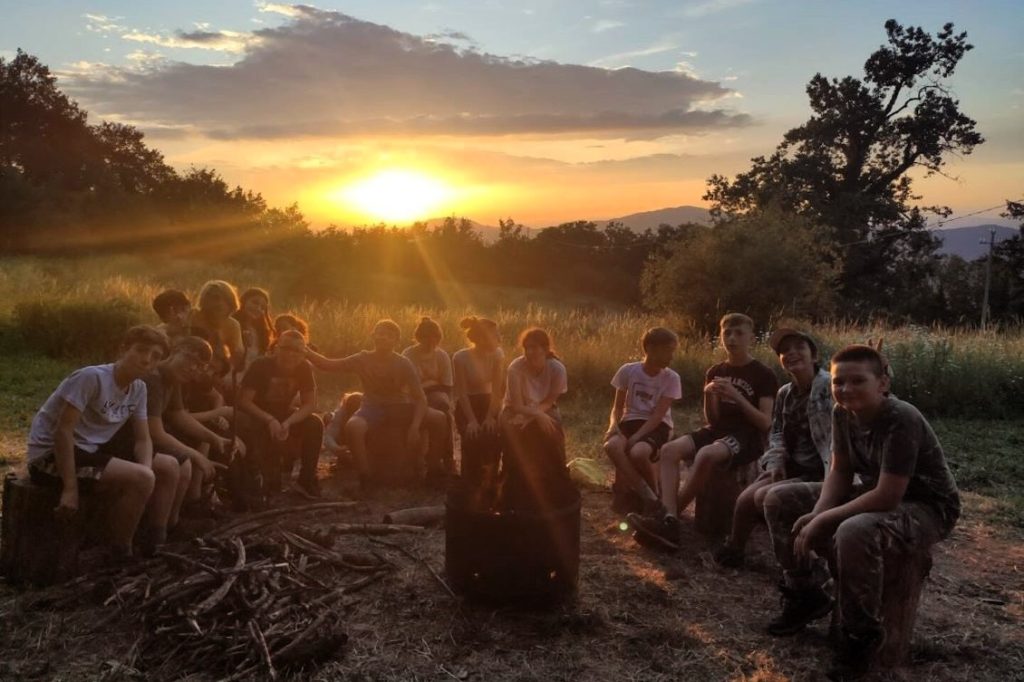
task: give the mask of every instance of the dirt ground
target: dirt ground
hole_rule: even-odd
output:
[[[764,634],[764,626],[778,608],[774,570],[763,530],[756,533],[747,567],[741,571],[717,569],[689,521],[684,521],[685,549],[672,556],[641,548],[619,526],[606,491],[584,491],[579,591],[576,601],[549,610],[474,605],[450,596],[423,564],[412,560],[347,604],[343,615],[350,641],[318,669],[291,672],[283,678],[299,680],[821,680],[828,665],[827,618],[796,637],[779,639]],[[874,677],[880,680],[1024,680],[1024,546],[1020,532],[990,526],[984,521],[987,498],[967,494],[965,520],[936,551],[934,567],[919,612],[912,663],[908,667]],[[213,679],[208,675],[156,671],[128,655],[140,626],[128,613],[107,618],[103,607],[88,605],[69,611],[32,608],[39,592],[20,592],[0,582],[0,680]],[[441,493],[417,490],[377,492],[340,520],[377,522],[387,510],[442,503]],[[444,531],[437,529],[396,539],[443,575]],[[332,480],[327,498],[340,498],[355,491]]]

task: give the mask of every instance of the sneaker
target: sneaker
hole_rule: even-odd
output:
[[[882,636],[855,637],[847,635],[840,635],[833,657],[832,667],[825,673],[830,681],[837,682],[845,682],[862,679],[868,674],[875,655],[882,645]]]
[[[783,610],[781,614],[770,622],[767,629],[770,634],[777,636],[790,636],[800,631],[810,623],[830,613],[833,607],[833,599],[822,588],[804,589],[795,589],[784,585],[780,585]]]
[[[322,495],[318,480],[314,479],[308,480],[299,479],[292,484],[291,491],[301,496],[311,500],[320,499]]]
[[[638,543],[647,546],[653,546],[672,551],[677,551],[680,547],[680,523],[678,518],[671,515],[647,516],[635,513],[631,513],[626,516],[627,523],[634,531],[634,537]]]
[[[712,555],[714,560],[720,567],[727,568],[741,568],[744,563],[744,551],[731,545],[727,542],[715,550]]]

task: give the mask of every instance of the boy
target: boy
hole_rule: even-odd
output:
[[[757,460],[763,451],[765,437],[770,427],[774,399],[778,386],[774,373],[765,365],[752,357],[750,349],[754,339],[753,321],[748,316],[738,313],[728,313],[720,320],[720,341],[727,353],[727,360],[707,369],[704,391],[704,411],[706,423],[700,429],[666,444],[660,456],[661,507],[658,514],[630,514],[629,521],[640,539],[649,539],[669,549],[678,549],[680,536],[679,515],[693,501],[715,471],[722,468],[736,468]],[[680,463],[686,461],[689,466],[689,474],[681,492],[679,491]]]
[[[171,340],[191,333],[190,329],[191,303],[186,294],[178,290],[168,289],[157,295],[152,302],[152,307],[161,321],[157,328],[165,334]]]
[[[618,369],[611,382],[616,389],[608,430],[605,435],[604,450],[615,465],[616,480],[612,487],[617,497],[613,500],[613,507],[618,514],[629,510],[629,505],[639,503],[640,509],[647,513],[660,516],[663,509],[655,491],[656,485],[651,463],[661,447],[669,440],[673,426],[671,411],[672,402],[682,397],[680,376],[669,367],[678,343],[678,337],[668,329],[659,327],[650,329],[643,335],[641,343],[645,356],[642,362],[627,363]]]
[[[115,363],[81,368],[65,378],[36,414],[32,422],[28,443],[28,469],[34,483],[60,488],[61,492],[56,514],[67,519],[79,509],[80,492],[94,492],[107,500],[106,522],[112,560],[119,561],[132,557],[132,541],[144,513],[148,511],[148,525],[141,539],[144,551],[149,554],[166,535],[167,523],[177,487],[177,464],[173,458],[154,454],[147,423],[147,389],[142,379],[168,351],[167,336],[151,326],[137,326],[128,330],[123,339],[120,357]],[[128,442],[115,438],[122,426],[130,422],[133,436]]]
[[[824,557],[834,547],[836,589],[840,608],[840,638],[830,679],[853,679],[867,672],[868,665],[883,636],[879,615],[885,556],[927,551],[933,543],[948,536],[960,515],[959,494],[942,449],[930,425],[915,407],[889,395],[890,379],[884,357],[872,346],[852,345],[838,352],[832,359],[831,372],[834,398],[832,466],[823,483],[798,482],[773,487],[763,503],[775,554],[783,569],[783,613],[768,625],[770,634],[791,635],[832,610],[832,599],[823,587],[829,576]],[[854,483],[854,474],[861,476],[861,484]]]
[[[760,459],[762,474],[739,495],[734,508],[731,533],[726,543],[715,551],[714,558],[721,566],[737,568],[742,565],[745,545],[755,526],[764,521],[764,498],[770,488],[783,482],[822,480],[831,460],[831,423],[833,406],[830,373],[820,366],[817,345],[814,339],[806,333],[789,327],[780,327],[769,338],[769,345],[778,356],[779,362],[793,380],[779,389],[775,399],[768,449]]]
[[[317,468],[323,435],[323,422],[313,414],[316,403],[316,385],[311,364],[306,360],[307,346],[301,334],[293,329],[280,334],[270,355],[255,359],[242,380],[238,408],[246,415],[247,430],[252,438],[252,450],[255,464],[260,467],[263,477],[263,493],[266,497],[281,491],[281,447],[289,440],[298,445],[300,456],[300,473],[293,489],[304,497],[315,498],[320,496]],[[292,408],[296,395],[299,399],[299,408]]]
[[[168,524],[173,527],[177,521],[179,510],[187,494],[187,505],[197,512],[202,510],[201,498],[204,485],[212,483],[218,468],[226,470],[226,464],[213,461],[195,446],[203,444],[229,459],[234,452],[243,457],[246,450],[240,441],[221,437],[201,424],[186,410],[182,396],[183,387],[189,382],[194,381],[212,359],[212,349],[206,341],[194,336],[179,336],[171,345],[171,353],[143,378],[147,388],[147,408],[149,429],[155,450],[173,456],[180,466],[179,488]]]
[[[443,442],[448,422],[444,419],[427,420],[427,401],[414,366],[409,359],[395,352],[401,336],[399,326],[393,320],[379,320],[372,332],[374,350],[359,352],[344,358],[329,359],[309,350],[307,355],[314,366],[324,371],[356,373],[362,383],[362,401],[358,410],[345,424],[345,439],[354,459],[363,487],[369,486],[369,466],[366,441],[368,431],[385,423],[389,411],[400,411],[411,415],[405,441],[410,451],[419,452],[420,432],[422,427],[428,428],[430,442]]]

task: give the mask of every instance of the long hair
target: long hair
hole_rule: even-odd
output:
[[[275,331],[272,319],[269,314],[270,300],[269,292],[261,288],[253,287],[246,290],[241,294],[239,308],[231,315],[239,322],[244,332],[245,328],[251,328],[256,332],[260,354],[265,354],[275,340]],[[244,311],[247,300],[255,297],[262,297],[267,303],[266,309],[261,317],[253,322]]]
[[[546,351],[546,355],[548,359],[560,359],[555,351],[550,334],[544,328],[535,327],[524,330],[520,335],[518,343],[525,353],[526,345],[532,344],[539,345]]]
[[[460,328],[464,330],[468,340],[475,346],[486,338],[488,332],[496,333],[498,328],[495,321],[485,318],[480,318],[475,316],[472,316],[461,319],[460,323]]]
[[[223,280],[210,280],[203,284],[200,290],[198,298],[198,306],[201,312],[204,308],[203,303],[212,295],[217,295],[223,298],[227,305],[229,314],[233,313],[238,310],[240,305],[237,291],[233,285]]]

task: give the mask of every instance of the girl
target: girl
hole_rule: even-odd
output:
[[[228,401],[233,402],[234,387],[230,372],[244,370],[244,358],[245,352],[240,324],[231,315],[239,309],[240,303],[235,287],[224,280],[210,280],[203,285],[199,295],[198,310],[193,314],[192,325],[203,330],[202,336],[209,341],[214,351],[213,364],[221,368],[222,372],[219,389]]]
[[[501,451],[501,445],[498,430],[498,418],[505,389],[505,371],[504,354],[500,346],[500,336],[495,321],[468,316],[460,322],[460,327],[465,330],[470,346],[455,353],[453,357],[455,400],[455,421],[460,434],[462,455],[461,474],[466,482],[488,488],[495,484]]]
[[[443,337],[440,325],[429,317],[423,317],[414,331],[414,337],[417,343],[406,348],[402,354],[411,361],[416,370],[427,399],[428,409],[427,419],[441,422],[445,436],[443,442],[438,444],[430,443],[428,454],[428,476],[453,471],[452,406],[452,392],[454,384],[452,365],[449,355],[439,347]]]
[[[521,333],[519,344],[524,353],[508,366],[507,385],[500,421],[506,445],[503,461],[503,507],[520,509],[548,506],[564,497],[570,486],[565,463],[565,443],[557,401],[567,390],[567,370],[554,351],[550,336],[544,329],[532,328]]]
[[[238,321],[241,330],[244,350],[244,368],[248,368],[256,358],[266,355],[275,338],[275,330],[269,314],[270,300],[268,291],[254,287],[243,292],[240,298],[240,308],[231,316]]]

